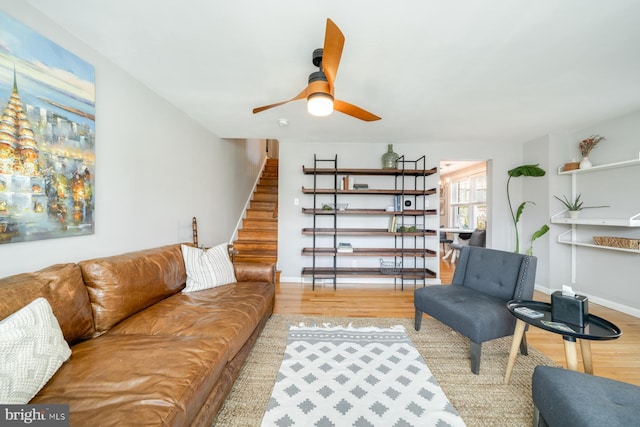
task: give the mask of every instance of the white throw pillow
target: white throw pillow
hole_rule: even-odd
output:
[[[233,265],[228,256],[226,244],[220,244],[207,250],[182,245],[182,251],[186,269],[187,277],[186,286],[182,292],[191,292],[203,290],[235,282],[236,280]]]
[[[71,351],[64,337],[57,320],[46,298],[37,298],[26,306],[6,318],[0,322],[0,404],[27,404],[45,385],[60,367],[71,355]]]

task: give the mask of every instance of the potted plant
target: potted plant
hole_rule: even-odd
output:
[[[580,200],[582,194],[578,194],[573,200],[569,200],[569,198],[564,194],[562,199],[557,196],[553,196],[557,199],[565,206],[569,213],[569,217],[572,219],[576,219],[580,210],[591,208],[599,208],[610,207],[605,205],[597,206],[583,206],[584,202]]]
[[[522,165],[508,171],[509,177],[507,181],[507,198],[512,219],[515,230],[516,244],[515,253],[519,253],[520,243],[518,227],[518,223],[526,205],[527,204],[535,204],[533,201],[525,201],[521,203],[515,211],[514,211],[511,200],[510,191],[510,182],[512,178],[525,176],[526,177],[540,177],[544,176],[546,172],[536,164],[534,165]],[[533,242],[538,238],[542,236],[549,231],[549,227],[545,224],[537,231],[533,234],[527,254],[532,254],[533,246]]]

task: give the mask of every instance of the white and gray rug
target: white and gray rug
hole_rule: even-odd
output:
[[[440,387],[422,358],[406,334],[403,326],[388,328],[374,328],[332,327],[326,324],[322,326],[308,327],[303,325],[290,327],[286,349],[266,411],[262,421],[262,426],[290,427],[295,426],[341,426],[350,425],[359,427],[372,426],[464,426],[465,424]]]

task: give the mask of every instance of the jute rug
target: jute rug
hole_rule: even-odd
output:
[[[531,375],[536,365],[555,366],[551,360],[533,348],[529,347],[529,356],[517,356],[510,383],[504,386],[503,381],[511,343],[511,336],[483,343],[480,371],[480,375],[471,374],[470,368],[468,340],[441,323],[429,318],[423,319],[421,331],[415,332],[412,319],[340,318],[273,315],[260,336],[213,425],[217,427],[260,427],[284,353],[289,326],[304,323],[308,325],[328,323],[339,325],[390,327],[403,324],[407,334],[424,359],[427,365],[450,401],[468,426],[528,426],[532,424],[533,410],[531,396]]]

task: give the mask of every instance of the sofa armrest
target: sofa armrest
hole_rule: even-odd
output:
[[[267,282],[275,285],[275,264],[242,263],[236,262],[234,266],[236,278],[237,282]]]

